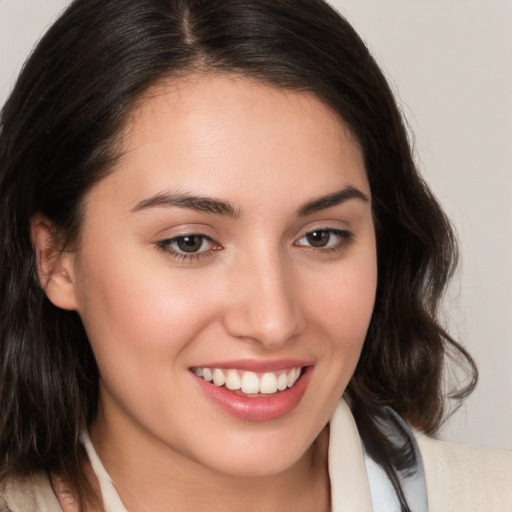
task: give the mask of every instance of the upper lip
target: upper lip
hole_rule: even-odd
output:
[[[236,360],[213,362],[195,365],[193,368],[205,368],[232,369],[236,369],[246,371],[251,371],[257,373],[271,372],[281,370],[292,368],[303,367],[312,365],[311,361],[295,359],[263,360],[243,359],[241,360]]]

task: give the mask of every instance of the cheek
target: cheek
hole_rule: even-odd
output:
[[[359,332],[366,332],[373,311],[377,281],[376,266],[371,259],[367,264],[358,264],[342,270],[338,276],[327,276],[323,281],[322,286],[317,286],[317,293],[314,301],[317,305],[315,308],[322,323],[334,331],[351,331],[355,335]]]
[[[125,251],[122,258],[113,251],[108,254],[106,250],[84,255],[78,277],[78,292],[79,311],[100,368],[123,361],[132,372],[137,371],[137,361],[154,361],[173,360],[177,354],[215,313],[212,299],[191,285],[190,279],[176,278],[164,263],[149,264],[131,256],[129,251]]]
[[[317,338],[325,359],[336,363],[331,367],[346,384],[350,378],[359,358],[373,312],[377,282],[376,259],[370,250],[367,257],[356,258],[348,264],[335,269],[333,273],[322,278],[315,288],[310,285],[309,289],[315,291],[308,300],[308,308],[313,322],[321,331]]]

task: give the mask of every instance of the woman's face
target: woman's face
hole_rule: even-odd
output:
[[[123,136],[125,152],[116,169],[92,189],[86,198],[83,229],[73,264],[72,277],[76,307],[85,325],[101,374],[99,423],[105,436],[148,448],[163,457],[177,457],[221,473],[236,475],[271,475],[289,468],[304,455],[328,421],[355,369],[372,312],[376,287],[376,252],[370,193],[360,148],[348,130],[325,105],[310,95],[281,90],[232,76],[195,76],[151,89],[132,115]]]

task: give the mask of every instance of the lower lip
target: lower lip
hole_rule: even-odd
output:
[[[310,380],[313,369],[313,366],[307,366],[304,370],[301,376],[292,387],[273,395],[264,395],[256,397],[249,397],[237,394],[223,387],[218,387],[192,374],[201,389],[207,397],[223,410],[234,417],[248,421],[259,422],[275,419],[283,416],[293,410],[298,404],[305,393]]]

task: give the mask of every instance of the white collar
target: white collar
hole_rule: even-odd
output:
[[[103,465],[93,446],[87,431],[83,431],[81,438],[81,441],[85,448],[93,470],[99,482],[103,500],[104,510],[106,512],[128,512],[121,500],[116,490],[113,482]]]
[[[328,460],[331,489],[331,504],[332,512],[372,512],[372,506],[368,481],[366,472],[363,448],[354,419],[347,403],[343,398],[335,410],[330,422],[329,455]]]

